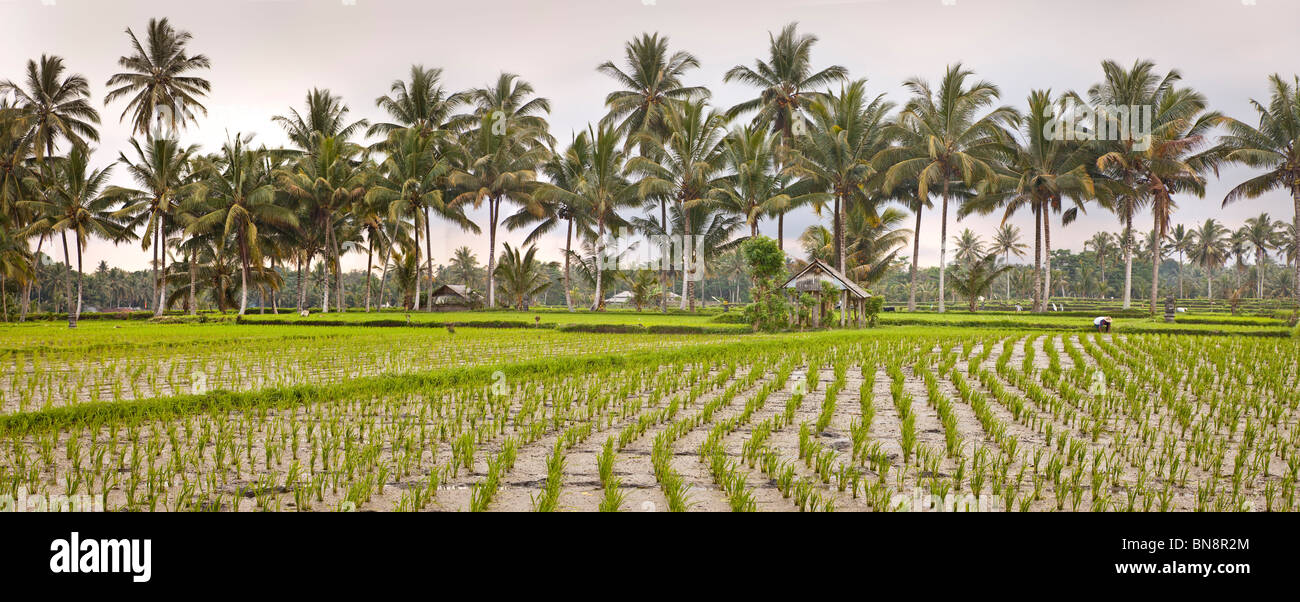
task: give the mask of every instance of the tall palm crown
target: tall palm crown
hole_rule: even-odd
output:
[[[825,94],[810,104],[808,110],[813,122],[804,135],[797,137],[789,173],[810,180],[834,201],[834,234],[836,249],[835,264],[840,271],[846,270],[845,213],[851,205],[867,204],[867,214],[875,213],[879,195],[866,193],[868,182],[878,174],[871,160],[890,145],[890,130],[886,125],[886,117],[894,106],[880,95],[870,99],[867,94],[865,80],[856,80],[841,88],[838,94]]]
[[[1191,259],[1207,271],[1207,296],[1213,299],[1213,271],[1222,266],[1230,256],[1229,237],[1231,233],[1218,222],[1212,218],[1206,220],[1203,225],[1193,230],[1193,241],[1189,255]]]
[[[549,99],[535,95],[533,86],[512,73],[502,73],[492,85],[468,91],[467,98],[474,108],[472,115],[475,127],[463,134],[457,153],[463,158],[448,180],[458,194],[451,202],[457,205],[473,204],[476,208],[486,203],[489,209],[488,307],[495,306],[496,234],[503,202],[508,201],[526,208],[538,216],[545,211],[532,194],[537,188],[536,171],[551,155],[548,145],[552,143],[545,116],[550,110]]]
[[[608,227],[623,222],[617,210],[639,204],[636,187],[624,176],[626,153],[622,150],[620,133],[612,125],[603,124],[597,130],[589,129],[577,137],[567,152],[565,164],[578,170],[571,178],[565,178],[571,189],[554,186],[543,187],[539,194],[563,205],[570,210],[587,214],[585,220],[595,224],[594,240],[597,257],[604,257],[605,234]],[[596,288],[593,309],[604,309],[603,269],[596,273]]]
[[[125,153],[119,154],[119,160],[138,188],[114,188],[123,198],[124,204],[118,213],[131,219],[130,227],[134,229],[144,223],[145,235],[141,237],[144,251],[153,250],[153,263],[155,271],[166,268],[166,243],[169,230],[176,230],[179,225],[174,218],[179,204],[198,191],[202,185],[191,176],[190,161],[198,152],[198,146],[182,147],[176,139],[151,137],[142,145],[134,138],[129,141],[136,157],[128,158]],[[160,316],[164,306],[165,295],[162,291],[165,287],[159,286],[155,313]]]
[[[187,228],[189,233],[220,232],[221,239],[232,242],[237,250],[241,273],[241,286],[240,315],[246,311],[250,279],[250,270],[254,265],[261,266],[261,247],[258,243],[260,228],[270,225],[288,227],[297,226],[297,218],[291,210],[276,203],[273,175],[264,159],[265,149],[253,149],[249,147],[253,136],[237,134],[224,145],[218,156],[205,160],[204,165],[206,194],[210,203],[210,210],[192,222]]]
[[[304,112],[300,112],[291,106],[288,114],[275,116],[271,119],[282,126],[293,145],[305,151],[314,149],[320,138],[334,138],[345,142],[368,126],[368,121],[364,119],[348,122],[349,108],[342,98],[333,94],[327,89],[314,88],[306,94]]]
[[[336,136],[321,137],[318,132],[312,136],[314,151],[300,156],[293,166],[275,172],[276,183],[289,197],[302,204],[311,218],[306,226],[324,234],[323,248],[334,272],[339,311],[344,309],[340,260],[343,251],[341,231],[355,227],[350,209],[365,193],[366,181],[369,175],[364,165],[358,158],[361,148]]]
[[[130,96],[130,100],[119,119],[125,120],[130,113],[133,133],[146,134],[163,120],[169,128],[182,127],[196,119],[195,110],[206,114],[206,109],[199,100],[210,91],[210,84],[206,79],[187,74],[210,67],[210,60],[203,54],[189,55],[186,48],[192,37],[189,32],[176,29],[165,18],[149,20],[144,45],[130,28],[125,31],[131,42],[132,54],[119,58],[118,65],[125,70],[110,77],[106,84],[110,89],[105,98],[106,105],[116,99]]]
[[[1160,75],[1152,61],[1137,60],[1127,69],[1114,61],[1103,61],[1103,81],[1090,87],[1087,93],[1088,101],[1098,109],[1102,125],[1119,130],[1123,125],[1123,117],[1106,112],[1113,107],[1151,107],[1150,131],[1108,140],[1096,140],[1092,146],[1098,151],[1097,169],[1117,185],[1114,207],[1125,222],[1125,230],[1131,233],[1133,216],[1141,207],[1150,207],[1152,211],[1154,236],[1162,242],[1167,236],[1170,220],[1176,205],[1172,196],[1181,193],[1204,195],[1204,178],[1200,175],[1214,166],[1208,155],[1195,153],[1208,142],[1207,134],[1222,117],[1216,113],[1207,111],[1207,102],[1204,96],[1192,90],[1176,87],[1182,76],[1176,69]],[[1154,250],[1150,311],[1155,314],[1159,285],[1158,272],[1162,244],[1156,244]],[[1125,246],[1126,279],[1123,308],[1130,306],[1132,247]]]
[[[1170,252],[1179,253],[1179,269],[1178,278],[1179,298],[1186,298],[1185,291],[1183,284],[1183,256],[1190,252],[1191,248],[1194,243],[1194,238],[1193,231],[1182,224],[1176,224],[1169,232],[1168,236]]]
[[[1259,216],[1247,219],[1242,229],[1246,244],[1254,251],[1256,271],[1256,294],[1258,298],[1263,298],[1264,269],[1268,259],[1268,255],[1271,250],[1279,247],[1282,240],[1281,222],[1272,220],[1268,213],[1261,213]]]
[[[918,77],[907,80],[904,85],[912,94],[892,130],[892,136],[899,141],[897,146],[883,151],[874,160],[887,169],[882,186],[887,190],[894,189],[901,181],[916,180],[918,198],[927,198],[936,187],[941,197],[939,311],[943,312],[946,265],[948,208],[955,188],[973,188],[977,181],[992,181],[996,175],[994,167],[1004,153],[1009,136],[1005,128],[1015,123],[1018,116],[1015,110],[1007,106],[993,107],[999,96],[999,88],[986,81],[966,82],[974,74],[959,63],[948,68],[937,89]]]
[[[649,156],[637,156],[627,162],[628,172],[639,175],[638,193],[641,198],[655,197],[670,198],[681,219],[679,232],[688,238],[695,234],[691,211],[696,205],[710,202],[709,196],[726,166],[726,147],[725,143],[727,118],[709,108],[704,101],[682,102],[667,113],[667,138],[655,138]],[[682,309],[688,305],[694,310],[693,282],[696,260],[682,252],[683,284]]]
[[[72,232],[75,244],[77,280],[75,302],[70,279],[66,284],[69,320],[69,327],[76,327],[82,293],[82,252],[90,237],[95,237],[111,241],[115,243],[133,238],[133,234],[111,210],[121,201],[113,195],[105,193],[112,167],[92,171],[89,167],[90,150],[81,145],[74,145],[68,155],[46,164],[41,175],[30,178],[29,186],[40,190],[35,200],[22,201],[24,206],[45,221],[44,230],[62,235],[65,264],[71,272],[72,268],[67,235]]]
[[[891,207],[879,212],[859,204],[846,213],[844,227],[848,238],[846,274],[862,285],[869,286],[879,281],[893,268],[898,254],[904,248],[913,234],[911,230],[898,227],[908,218],[905,211]]]
[[[1258,198],[1274,190],[1289,191],[1292,197],[1295,214],[1292,233],[1296,238],[1290,244],[1300,248],[1300,76],[1289,82],[1274,74],[1270,79],[1271,95],[1268,105],[1252,100],[1252,105],[1258,114],[1258,126],[1254,127],[1235,119],[1227,119],[1223,121],[1228,133],[1220,139],[1220,145],[1217,150],[1225,161],[1243,164],[1265,172],[1234,187],[1223,199],[1224,205],[1246,198]],[[1296,262],[1293,290],[1296,299],[1300,302],[1300,262]]]
[[[1063,200],[1069,199],[1075,206],[1063,211],[1063,221],[1072,221],[1083,201],[1096,195],[1097,186],[1087,170],[1092,157],[1082,145],[1052,133],[1054,103],[1050,90],[1035,90],[1028,97],[1028,111],[1020,121],[1020,136],[1007,141],[997,152],[1003,156],[995,177],[980,183],[977,197],[966,203],[959,210],[959,217],[975,212],[986,214],[1001,208],[1004,224],[1021,209],[1034,213],[1035,231],[1034,311],[1042,311],[1050,294],[1050,212],[1063,208]]]
[[[756,59],[753,68],[737,65],[728,70],[724,76],[724,82],[739,81],[759,90],[759,96],[731,107],[726,114],[730,118],[754,112],[753,122],[779,133],[783,155],[777,159],[785,163],[784,153],[793,148],[800,112],[809,107],[819,94],[815,90],[847,79],[848,71],[844,66],[834,65],[818,70],[812,66],[811,51],[819,38],[810,34],[799,35],[796,23],[791,22],[775,35],[769,33],[769,57],[767,61]],[[778,244],[783,246],[783,211],[778,216]]]
[[[953,237],[953,242],[955,249],[954,256],[957,262],[963,264],[982,259],[985,255],[987,250],[986,245],[980,236],[976,234],[967,227],[957,236]]]
[[[744,218],[749,227],[751,236],[757,236],[760,219],[798,207],[825,200],[829,195],[816,191],[816,182],[806,179],[797,180],[793,175],[777,170],[775,139],[765,128],[749,125],[729,133],[725,142],[727,168],[730,173],[718,180],[712,193],[721,207]]]
[[[1024,257],[1028,246],[1021,242],[1021,231],[1019,227],[1011,224],[1002,223],[995,232],[989,250],[989,254],[1002,254],[1005,264],[1010,265],[1010,256]],[[1008,272],[1006,279],[1006,298],[1011,299],[1011,278]]]
[[[442,68],[427,69],[420,65],[411,65],[409,81],[397,80],[391,84],[389,94],[376,99],[375,104],[387,113],[392,121],[374,123],[367,131],[367,136],[379,134],[386,135],[397,129],[412,128],[426,136],[449,125],[456,109],[464,102],[464,95],[457,93],[448,93],[441,84]]]
[[[15,105],[27,118],[28,134],[31,138],[35,158],[39,161],[56,150],[59,140],[66,140],[74,145],[84,145],[91,141],[99,141],[99,135],[95,126],[100,123],[100,117],[89,101],[90,94],[88,80],[80,74],[63,75],[66,70],[63,59],[57,56],[43,55],[39,61],[29,60],[26,65],[25,86],[9,80],[0,83],[0,95],[13,93]]]
[[[705,87],[684,85],[682,77],[690,70],[699,67],[699,61],[690,53],[683,51],[669,53],[668,38],[654,34],[644,34],[626,43],[624,53],[624,69],[608,60],[597,67],[597,71],[614,79],[623,88],[609,93],[604,100],[609,112],[601,121],[612,126],[632,143],[635,134],[653,132],[662,134],[664,126],[664,114],[670,104],[679,101],[707,98],[710,94]]]

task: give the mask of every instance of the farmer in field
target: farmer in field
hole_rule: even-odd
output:
[[[1109,333],[1112,325],[1112,319],[1107,316],[1102,316],[1094,319],[1094,324],[1099,332]]]

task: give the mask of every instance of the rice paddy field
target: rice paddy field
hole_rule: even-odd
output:
[[[343,314],[358,325],[292,324],[298,317],[252,316],[244,323],[156,324],[116,320],[86,321],[73,332],[58,323],[5,325],[0,334],[0,495],[88,496],[108,511],[917,511],[1295,511],[1300,462],[1300,342],[1284,324],[1219,318],[1198,325],[1124,319],[1109,335],[1089,332],[1087,317],[974,316],[957,313],[883,316],[880,328],[767,335],[740,329],[689,334],[578,332],[543,327],[443,328],[447,315],[396,316],[399,325],[364,325],[375,316]],[[581,318],[612,323],[710,324],[712,316],[612,314]],[[469,316],[525,323],[537,314],[562,324],[563,315],[492,312]]]

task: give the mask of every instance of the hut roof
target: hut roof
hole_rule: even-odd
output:
[[[863,299],[870,297],[871,295],[837,270],[819,259],[814,258],[805,268],[794,275],[783,284],[782,288],[813,292],[821,290],[821,282],[828,282],[838,290],[847,290],[854,298]]]
[[[471,293],[467,286],[461,285],[444,284],[437,287],[431,294],[435,297],[450,297],[459,298],[467,301],[471,301]]]

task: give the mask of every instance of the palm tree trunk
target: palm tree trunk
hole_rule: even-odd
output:
[[[70,254],[65,230],[62,234],[62,240],[65,257],[65,264],[67,268],[64,279],[65,283],[65,290],[67,302],[67,312],[69,329],[77,327],[77,316],[73,304]]]
[[[1256,253],[1256,270],[1257,292],[1257,299],[1263,299],[1263,288],[1264,250],[1261,248],[1257,248]]]
[[[1125,265],[1125,281],[1122,308],[1129,309],[1131,305],[1132,275],[1133,252],[1132,245],[1132,215],[1125,215],[1124,243]]]
[[[1155,224],[1153,229],[1155,232],[1155,238],[1152,245],[1152,279],[1150,305],[1150,314],[1155,317],[1157,310],[1157,303],[1159,283],[1159,269],[1161,261],[1161,243],[1164,238],[1164,224],[1160,214],[1164,211],[1153,211]],[[1158,208],[1163,210],[1163,206]]]
[[[918,273],[919,249],[920,228],[921,224],[923,206],[918,199],[916,211],[916,225],[913,231],[913,250],[912,261],[910,271],[910,278],[908,308],[909,312],[916,310],[916,292]]]
[[[152,250],[153,256],[151,266],[152,284],[150,300],[146,303],[146,308],[157,299],[159,282],[158,273],[158,238],[159,224],[155,221],[153,230],[150,234],[152,238]]]
[[[367,243],[367,266],[365,278],[365,312],[369,313],[371,309],[372,279],[373,257],[373,239]]]
[[[417,257],[416,258],[415,276],[414,291],[411,302],[411,311],[419,311],[420,307],[420,280],[419,268],[420,262],[419,260],[421,251],[420,244],[420,238],[419,217],[417,213],[413,229],[414,235],[414,245]],[[403,291],[405,297],[406,291]]]
[[[298,284],[298,312],[302,313],[303,309],[307,309],[307,272],[311,272],[312,266],[312,255],[307,255],[307,251],[298,251]]]
[[[83,302],[83,276],[82,253],[82,244],[79,237],[76,237],[77,261],[77,274],[76,293],[77,301],[75,310],[76,314],[76,319],[79,320],[81,310]]]
[[[1294,292],[1297,302],[1300,302],[1300,182],[1292,183],[1292,191],[1295,214],[1294,221],[1293,220],[1295,238],[1292,243],[1296,245],[1297,253],[1297,258],[1295,263],[1294,274],[1295,279],[1293,280]]]
[[[1011,273],[1009,269],[1004,276],[1006,284],[1006,300],[1009,301],[1011,297]],[[1009,250],[1004,252],[1004,265],[1009,265]]]
[[[381,271],[381,279],[379,285],[377,306],[378,310],[383,308],[385,298],[386,280],[389,269],[389,264],[391,260],[392,247],[391,242],[385,246],[389,247],[383,258],[383,267]]]
[[[336,303],[339,313],[346,312],[346,307],[343,286],[343,275],[341,265],[341,248],[335,232],[332,226],[333,221],[331,216],[331,227],[329,233],[330,238],[332,242],[332,249],[337,295],[337,299]]]
[[[238,315],[244,316],[247,308],[248,292],[249,254],[246,242],[242,230],[238,234],[240,241],[239,245],[241,270],[241,300]]]
[[[667,255],[660,258],[661,288],[663,292],[661,296],[661,312],[666,314],[668,310],[668,295],[672,289],[672,276],[671,245],[667,248],[662,250]],[[668,229],[666,215],[666,209],[667,201],[662,199],[660,204],[661,210],[661,232],[667,241]]]
[[[573,227],[573,221],[571,217],[567,221],[567,227],[566,242],[564,260],[564,282],[566,306],[569,312],[574,312],[573,302],[572,298],[570,268],[571,262],[570,258]]]
[[[846,270],[845,224],[844,213],[846,209],[847,199],[842,198],[842,195],[836,194],[836,225],[836,239],[838,270],[847,277]],[[848,308],[848,293],[847,289],[841,293],[842,301],[840,319],[840,326],[844,328],[847,324]]]
[[[604,249],[604,217],[603,213],[598,216],[597,223],[598,229],[595,250],[595,299],[593,300],[592,309],[596,311],[604,311],[603,285],[604,259],[603,255]]]
[[[1050,203],[1045,206],[1042,216],[1043,224],[1043,235],[1044,251],[1043,266],[1044,270],[1043,279],[1043,301],[1045,310],[1050,300],[1051,292],[1051,254],[1050,231],[1051,204]]]
[[[161,316],[164,310],[166,293],[165,273],[166,267],[166,241],[165,224],[166,218],[165,213],[160,213],[159,218],[159,244],[157,249],[159,256],[159,271],[162,277],[157,280],[158,289],[157,294],[158,303],[155,309],[155,316]]]
[[[1178,270],[1178,277],[1179,299],[1183,299],[1186,298],[1184,285],[1183,274],[1184,265],[1183,264],[1183,251],[1180,247],[1179,251]]]
[[[1039,313],[1044,311],[1045,305],[1043,301],[1042,258],[1042,221],[1043,213],[1041,205],[1035,203],[1034,207],[1035,231],[1035,262],[1034,279],[1033,302],[1033,312]]]
[[[945,313],[945,287],[946,265],[946,246],[947,242],[946,227],[947,226],[946,219],[949,201],[949,180],[946,174],[944,180],[941,219],[940,271],[939,274],[939,300],[938,309],[939,313]]]
[[[490,246],[489,251],[488,276],[488,307],[491,308],[495,307],[495,275],[494,273],[496,265],[495,258],[495,246],[497,222],[498,200],[490,197],[489,202],[489,242]]]
[[[426,249],[426,257],[428,278],[430,282],[427,300],[427,306],[429,311],[434,311],[434,306],[433,295],[435,290],[434,284],[434,272],[432,259],[431,232],[430,216],[426,207],[425,211]]]
[[[682,212],[683,220],[682,257],[683,271],[683,296],[680,309],[687,309],[689,300],[690,311],[694,312],[695,306],[693,284],[693,278],[695,266],[695,250],[692,244],[692,225],[688,211],[683,207]]]
[[[25,284],[19,319],[20,323],[24,323],[31,305],[31,292],[37,281],[39,270],[38,262],[42,246],[46,236],[43,232],[38,238],[38,244],[35,252],[32,256],[32,274]]]
[[[197,267],[196,265],[197,255],[196,251],[191,251],[189,259],[189,281],[188,285],[189,311],[190,315],[197,315],[196,287]]]

